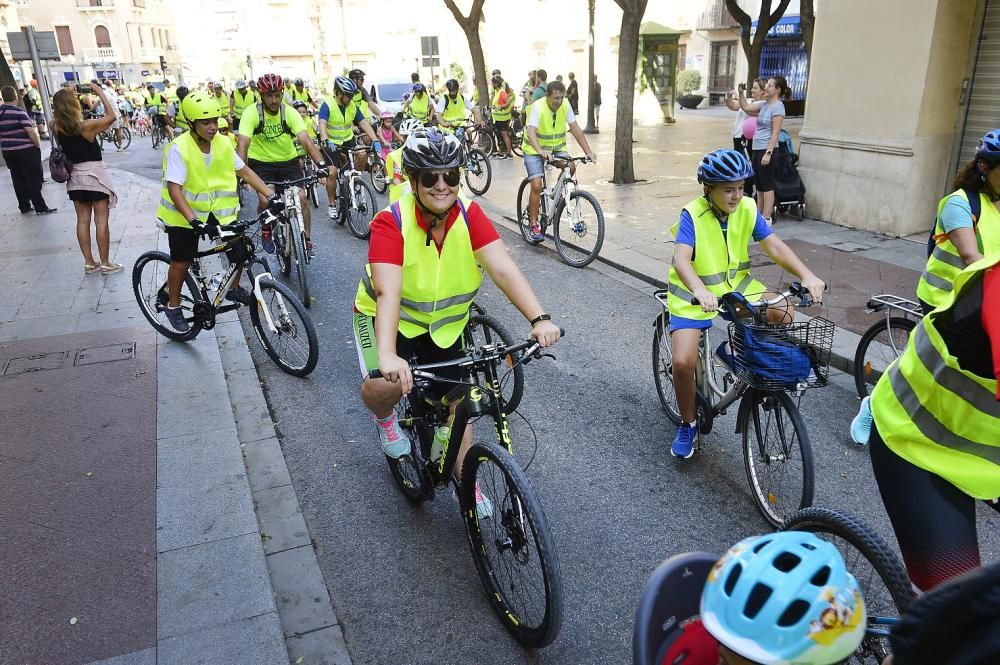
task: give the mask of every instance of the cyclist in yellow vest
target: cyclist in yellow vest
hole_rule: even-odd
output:
[[[924,592],[981,565],[976,526],[976,499],[987,499],[996,511],[1000,506],[1000,399],[1000,253],[993,253],[965,268],[954,279],[943,303],[923,318],[910,335],[905,351],[883,374],[852,425],[851,433],[856,442],[869,445],[874,474],[914,588]]]
[[[696,409],[695,373],[701,336],[717,314],[719,297],[730,292],[740,292],[752,301],[776,297],[750,275],[749,243],[756,240],[772,261],[799,279],[816,303],[821,303],[825,286],[777,236],[758,212],[754,200],[743,195],[744,182],[753,176],[752,166],[744,155],[734,150],[718,150],[704,156],[697,170],[698,181],[703,185],[703,195],[687,204],[671,230],[676,240],[668,281],[669,330],[673,357],[672,380],[682,421],[672,443],[671,452],[675,457],[690,458],[694,452]],[[785,308],[769,308],[768,319],[775,323],[791,323],[794,311],[789,304]],[[549,83],[549,94],[561,82]]]
[[[231,142],[235,150],[237,144],[237,140],[236,135],[232,132],[228,121],[224,118],[220,116],[218,123],[218,129],[219,133],[231,141]]]
[[[247,107],[257,104],[261,101],[259,93],[254,89],[248,87],[245,79],[239,79],[236,83],[236,87],[230,97],[230,101],[229,105],[234,134],[238,134],[238,126],[243,113]]]
[[[480,111],[460,93],[458,79],[451,78],[445,82],[446,94],[441,97],[440,106],[438,110],[439,124],[445,131],[449,132],[465,123],[467,116],[467,111],[471,111],[476,126],[481,128],[484,124]],[[463,137],[461,132],[458,135],[461,141]]]
[[[388,153],[385,160],[385,168],[386,176],[389,180],[389,191],[388,198],[390,204],[396,202],[405,194],[411,192],[409,180],[403,168],[403,145]],[[406,118],[401,122],[397,131],[404,140],[415,131],[424,129],[423,125],[418,121],[412,118]]]
[[[163,93],[168,102],[175,103],[178,101],[177,88],[173,86],[169,80],[164,80],[164,89]]]
[[[939,203],[933,232],[935,244],[918,285],[917,294],[926,313],[945,302],[951,289],[951,284],[959,272],[985,255],[1000,251],[1000,167],[1000,128],[987,132],[978,145],[974,159],[964,166],[955,179],[955,191],[943,198]],[[969,196],[978,197],[979,216],[974,216]]]
[[[373,100],[364,85],[365,77],[365,71],[358,69],[352,69],[347,76],[357,85],[358,91],[354,95],[352,100],[361,111],[365,118],[371,123],[373,118],[378,118],[382,112],[377,103]]]
[[[435,118],[435,108],[426,90],[424,84],[418,82],[413,84],[411,96],[405,101],[402,110],[403,116],[414,118],[418,120],[425,125],[429,125]]]
[[[510,123],[516,100],[510,92],[501,75],[494,74],[491,80],[493,87],[491,103],[491,113],[498,139],[498,147],[501,151],[499,159],[513,159],[510,131]]]
[[[219,110],[217,102],[207,93],[196,92],[185,96],[182,111],[192,127],[165,147],[161,200],[157,214],[168,234],[171,262],[168,274],[168,292],[157,296],[158,303],[165,308],[165,314],[172,327],[182,333],[191,328],[185,319],[180,299],[181,288],[198,247],[198,236],[203,235],[218,238],[218,226],[235,222],[239,209],[236,174],[249,183],[266,201],[275,194],[237,155],[229,140],[218,133]],[[251,295],[237,283],[227,294],[226,299],[235,302],[246,302]]]
[[[146,86],[147,91],[144,100],[144,106],[151,118],[151,121],[160,125],[167,125],[167,109],[168,101],[165,95],[159,92],[152,83]]]
[[[338,219],[339,213],[336,186],[336,181],[339,167],[346,158],[340,151],[361,147],[355,137],[354,126],[359,127],[364,135],[368,137],[374,150],[381,152],[381,146],[371,126],[352,99],[359,89],[349,77],[339,76],[334,80],[334,99],[332,104],[324,101],[319,110],[319,133],[322,149],[331,169],[331,174],[326,183],[329,204],[328,215],[331,220]]]
[[[221,83],[215,83],[211,91],[214,100],[218,103],[222,117],[226,117],[227,121],[231,121],[230,108],[230,96],[225,92]]]
[[[304,101],[297,100],[292,103],[293,108],[297,111],[305,124],[306,132],[314,145],[318,145],[318,136],[317,131],[312,119],[309,115],[308,106]],[[305,168],[306,150],[304,146],[300,144],[297,138],[295,142],[300,164],[301,174],[305,176]],[[303,206],[302,213],[304,228],[311,229],[311,205]],[[321,183],[325,185],[326,179],[321,179]]]
[[[435,128],[413,132],[403,147],[403,162],[413,190],[372,220],[368,259],[354,302],[356,340],[363,379],[360,397],[374,415],[384,454],[397,459],[411,452],[411,442],[396,420],[394,405],[414,387],[408,359],[416,357],[419,362],[435,362],[458,358],[463,352],[463,331],[469,319],[469,310],[482,282],[481,265],[532,326],[531,334],[544,348],[557,342],[560,335],[480,206],[459,196],[460,170],[465,161],[463,145],[458,139]],[[477,511],[481,520],[492,516],[493,509],[476,488]],[[465,433],[455,469],[457,478],[471,439],[471,427]],[[366,378],[377,367],[385,378]],[[443,370],[441,375],[458,378],[456,373]]]
[[[179,86],[177,89],[178,101],[176,105],[172,104],[168,105],[168,121],[174,129],[176,135],[190,130],[190,125],[183,113],[183,108],[181,103],[185,97],[190,93],[186,86]]]
[[[304,87],[304,81],[300,78],[294,79],[294,85],[289,94],[289,103],[293,103],[297,101],[303,102],[310,106],[313,110],[317,110],[318,106],[310,91]]]
[[[567,129],[571,131],[577,142],[590,160],[596,162],[596,158],[576,120],[576,117],[565,97],[565,86],[558,80],[548,86],[545,96],[539,99],[529,107],[526,130],[522,142],[525,169],[530,182],[530,193],[528,207],[531,224],[530,232],[534,240],[543,240],[544,236],[537,221],[540,198],[543,186],[542,179],[545,163],[554,157],[568,156],[566,135]],[[575,174],[575,165],[571,162],[571,171]]]

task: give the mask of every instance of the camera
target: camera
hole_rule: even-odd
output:
[[[89,94],[93,92],[91,86],[88,84],[77,84],[76,89],[77,93],[82,94]]]

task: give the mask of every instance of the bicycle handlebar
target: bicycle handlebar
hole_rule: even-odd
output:
[[[436,381],[439,377],[428,371],[463,366],[476,366],[530,349],[525,355],[531,357],[535,356],[541,349],[536,339],[532,337],[523,342],[507,347],[496,345],[495,351],[487,354],[474,349],[462,357],[454,360],[419,365],[415,364],[410,365],[411,372],[416,376]],[[372,379],[382,378],[382,372],[378,369],[372,369],[368,375]],[[564,329],[560,328],[560,337],[565,335]]]
[[[314,174],[293,180],[275,181],[269,181],[265,180],[264,182],[274,187],[276,191],[286,189],[290,187],[297,186],[308,183],[317,182],[320,178]]]
[[[575,162],[588,163],[592,161],[589,157],[585,156],[581,157],[561,156],[551,155],[547,161],[554,164],[561,162],[568,164],[570,162]]]
[[[796,307],[806,308],[814,305],[811,295],[807,289],[803,288],[800,282],[791,282],[787,290],[772,299],[762,299],[758,301],[748,303],[755,308],[766,308],[774,306],[791,297],[797,297],[801,300]],[[691,301],[692,305],[700,305],[700,301],[697,297],[693,297]],[[730,294],[723,294],[722,298]]]

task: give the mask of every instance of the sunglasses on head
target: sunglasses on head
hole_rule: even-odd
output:
[[[442,173],[425,171],[420,174],[420,183],[426,188],[432,188],[438,183],[439,177],[443,178],[446,185],[450,187],[458,187],[460,180],[460,173],[459,169],[453,169]]]

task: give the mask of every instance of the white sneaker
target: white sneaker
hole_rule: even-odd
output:
[[[328,206],[328,216],[330,220],[336,220],[338,216],[338,210],[337,206]]]

